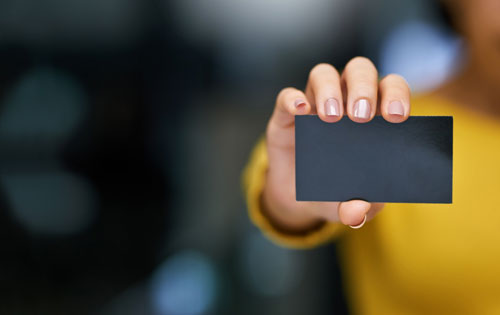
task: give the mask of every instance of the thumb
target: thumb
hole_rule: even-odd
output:
[[[338,210],[339,219],[343,224],[348,225],[352,227],[361,227],[366,220],[367,215],[370,210],[372,206],[370,203],[362,200],[352,200],[340,203]]]
[[[308,114],[311,110],[311,104],[307,100],[306,95],[301,91],[297,89],[293,88],[286,88],[281,90],[277,97],[276,102],[275,108],[273,114],[271,118],[271,122],[282,128],[290,127],[294,122],[294,115],[303,115]]]

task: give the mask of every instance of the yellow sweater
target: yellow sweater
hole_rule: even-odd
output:
[[[281,245],[296,248],[309,248],[334,239],[338,242],[349,307],[353,314],[500,314],[500,122],[443,100],[426,96],[412,99],[412,115],[454,115],[453,200],[452,205],[424,204],[388,204],[374,219],[357,231],[334,223],[328,224],[306,235],[296,236],[283,234],[273,228],[261,213],[258,200],[264,183],[267,166],[267,153],[263,140],[257,145],[244,172],[244,185],[250,218],[270,238]]]

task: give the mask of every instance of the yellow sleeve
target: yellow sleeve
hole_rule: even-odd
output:
[[[275,228],[262,212],[260,205],[260,198],[265,181],[268,164],[267,151],[264,137],[258,143],[253,150],[249,162],[243,172],[243,187],[250,219],[270,239],[281,246],[293,248],[312,248],[327,242],[336,237],[346,226],[338,223],[326,223],[314,230],[310,231],[306,234],[287,234]]]

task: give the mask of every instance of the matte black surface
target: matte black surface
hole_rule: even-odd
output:
[[[380,116],[376,116],[371,122],[362,124],[353,122],[347,117],[336,123],[325,123],[316,116],[296,116],[295,122],[296,160],[296,183],[297,201],[344,201],[352,199],[361,199],[373,202],[429,203],[452,203],[452,160],[453,138],[453,117],[445,116],[412,116],[406,122],[398,124],[389,123]]]

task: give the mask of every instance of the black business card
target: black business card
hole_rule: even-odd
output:
[[[360,199],[372,202],[423,203],[452,203],[453,116],[412,116],[405,122],[396,124],[385,121],[380,115],[367,123],[355,123],[345,116],[339,122],[333,123],[324,122],[314,115],[295,117],[296,171],[296,201],[344,201],[354,199]]]

